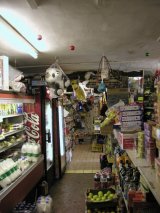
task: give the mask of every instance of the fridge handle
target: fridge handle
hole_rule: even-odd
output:
[[[49,129],[47,133],[46,131],[46,142],[51,143],[51,136],[50,131]]]

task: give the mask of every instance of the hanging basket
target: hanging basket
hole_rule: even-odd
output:
[[[102,56],[101,61],[100,59],[99,67],[97,73],[97,91],[100,93],[102,93],[106,91],[106,85],[104,81],[104,80],[108,80],[110,77],[111,71],[111,67],[107,58],[105,57],[107,56]]]
[[[102,81],[104,79],[109,79],[110,78],[110,74],[112,70],[109,62],[106,56],[102,56],[102,57],[99,64],[98,73],[100,76]]]

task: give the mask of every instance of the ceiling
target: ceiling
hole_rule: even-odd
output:
[[[46,68],[55,62],[56,58],[65,72],[94,70],[98,70],[98,65],[102,55],[106,56],[110,62],[112,68],[125,71],[145,69],[146,70],[156,70],[160,57],[160,44],[159,40],[160,34],[160,0],[76,0],[1,0],[0,2],[0,8],[6,8],[15,11],[22,19],[26,20],[29,25],[29,30],[33,30],[36,32],[35,36],[42,35],[42,40],[46,42],[49,48],[48,51],[39,53],[38,59],[35,59],[30,56],[16,52],[5,46],[3,41],[0,39],[0,55],[5,55],[9,56],[10,62],[13,66],[27,73],[44,72]],[[75,51],[70,51],[70,45],[75,45]],[[35,8],[32,8],[31,3],[35,3]],[[149,52],[149,56],[145,55]]]

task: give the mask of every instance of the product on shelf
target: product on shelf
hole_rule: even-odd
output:
[[[136,151],[137,157],[142,158],[146,157],[145,156],[145,145],[144,141],[145,143],[144,138],[144,132],[138,132],[138,137],[136,141]]]
[[[21,172],[17,165],[11,158],[7,158],[7,159],[0,162],[0,185],[3,189],[4,188],[10,184],[18,177],[21,175]]]
[[[94,185],[95,189],[105,189],[110,187],[115,186],[115,180],[116,178],[114,173],[112,173],[112,164],[107,163],[109,164],[103,169],[98,172],[94,175]]]
[[[23,112],[23,104],[21,103],[9,103],[7,104],[0,104],[0,116],[3,116],[1,117],[5,116],[17,114],[22,114]]]
[[[22,157],[18,159],[17,164],[21,171],[23,171],[27,169],[30,165],[30,162],[29,162],[27,157],[22,156]]]
[[[12,212],[13,213],[36,213],[37,212],[36,208],[36,204],[34,203],[29,203],[25,201],[22,202],[17,204],[14,208]]]
[[[156,100],[156,96],[154,86],[154,81],[153,76],[147,75],[145,76],[144,77],[144,116],[143,118],[145,122],[149,120],[155,120],[154,107],[154,103]]]
[[[49,196],[42,196],[38,197],[36,204],[37,211],[35,212],[40,213],[44,212],[51,213],[52,213],[53,209],[52,211],[53,205],[53,201],[51,197],[52,196],[47,195]]]
[[[14,136],[16,135],[6,137],[5,140],[4,140],[0,142],[0,151],[4,149],[5,148],[10,148],[8,147],[15,145],[13,144],[17,144],[25,141],[26,139],[26,135],[22,134],[18,135]]]
[[[155,158],[155,167],[156,173],[156,177],[160,183],[160,158]]]
[[[22,148],[21,149],[22,156],[24,156],[28,158],[28,161],[33,162],[37,162],[39,157],[40,157],[41,151],[40,144],[38,143],[25,142],[27,143],[23,144]]]
[[[122,132],[115,129],[114,128],[113,134],[114,132],[114,135],[117,140],[119,144],[122,149],[133,149],[135,146],[135,142],[138,136],[137,132],[133,133],[122,133]]]
[[[144,136],[145,142],[145,157],[147,161],[148,162],[153,166],[154,166],[156,155],[156,142],[154,138],[152,136],[155,129],[157,130],[155,124],[156,123],[150,122],[145,122],[144,125],[144,130],[145,138]],[[155,132],[155,136],[156,138],[156,134]]]
[[[120,109],[120,113],[121,127],[121,131],[126,132],[136,131],[140,131],[142,128],[142,110],[140,106],[138,105],[124,105],[126,106],[121,106]]]

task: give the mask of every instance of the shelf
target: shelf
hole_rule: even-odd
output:
[[[137,167],[150,167],[152,166],[148,164],[146,159],[142,158],[140,158],[136,157],[136,151],[134,150],[125,149],[130,159],[136,168]]]
[[[0,153],[7,151],[7,150],[16,146],[24,143],[26,141],[20,141],[22,142],[18,142],[14,143],[11,145],[7,147],[0,149]]]
[[[11,131],[7,133],[5,133],[3,138],[0,138],[0,141],[4,140],[5,138],[12,135],[20,132],[25,130],[25,128],[22,128],[22,129]]]
[[[0,208],[2,211],[3,212],[7,213],[11,212],[14,207],[18,202],[22,201],[33,188],[39,181],[43,175],[44,166],[43,162],[44,158],[42,155],[37,162],[32,164],[29,168],[25,170],[19,178],[14,181],[14,182],[4,189],[0,191]]]
[[[25,115],[22,113],[20,114],[13,114],[2,116],[0,116],[0,120],[4,119],[5,118],[14,117],[21,116]]]
[[[135,154],[135,150],[126,150],[126,151],[132,162],[137,168],[138,166],[139,171],[146,182],[151,191],[155,197],[160,206],[160,182],[157,180],[156,175],[155,169],[153,169],[149,163],[148,163],[146,159],[136,158]]]

